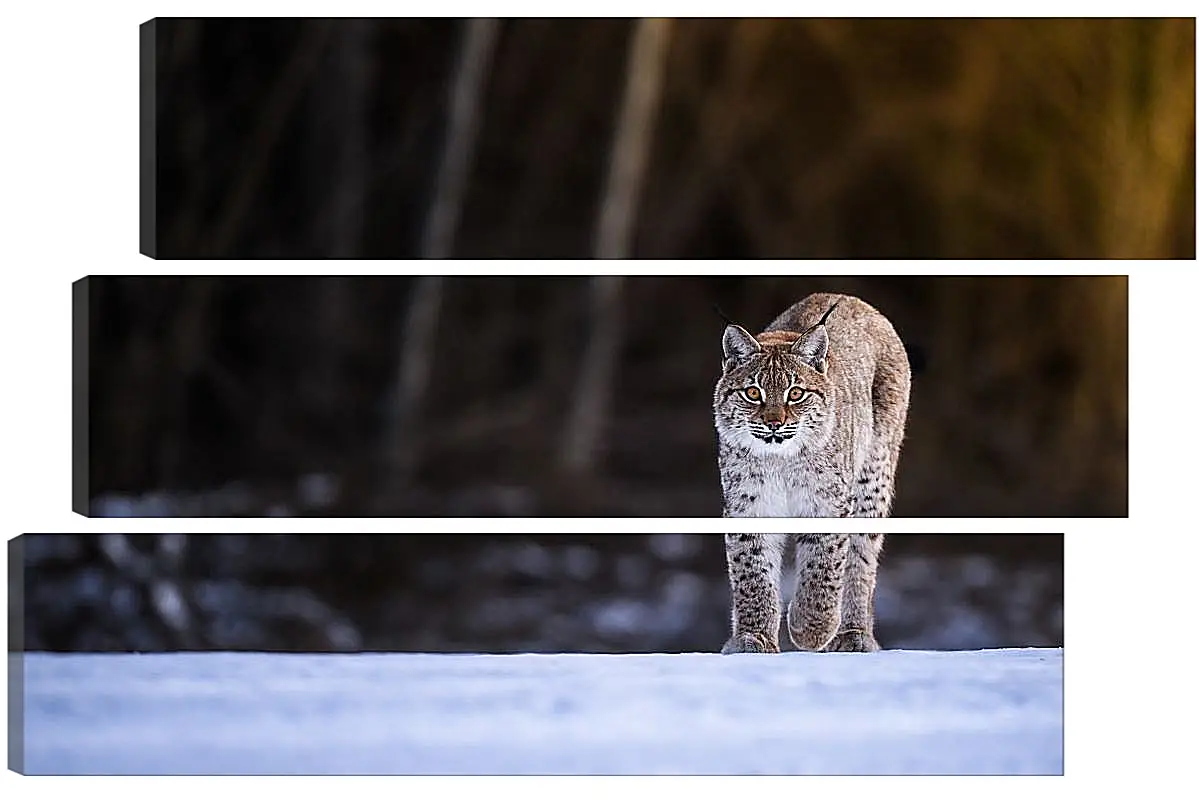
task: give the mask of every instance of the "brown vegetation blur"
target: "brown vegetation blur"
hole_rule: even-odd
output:
[[[444,277],[91,277],[76,286],[86,372],[76,375],[84,417],[76,430],[91,448],[80,460],[76,507],[100,515],[551,515],[718,516],[721,508],[710,397],[720,368],[722,320],[715,306],[748,328],[759,331],[788,305],[816,290],[856,293],[889,316],[906,345],[914,368],[909,426],[897,474],[897,516],[1122,516],[1128,513],[1128,280],[1124,276],[1104,277]]]
[[[480,257],[759,257],[1146,258],[1195,256],[1195,25],[1192,19],[802,19],[638,20],[608,19],[428,20],[163,19],[148,24],[143,55],[150,63],[142,160],[153,216],[143,231],[143,250],[165,258]]]

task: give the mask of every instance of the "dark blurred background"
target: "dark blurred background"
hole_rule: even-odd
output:
[[[1195,23],[1193,19],[415,19],[159,19],[143,28],[143,195],[152,208],[142,231],[142,251],[164,258],[650,257],[1150,258],[1195,256]]]
[[[897,516],[1122,516],[1127,514],[1128,277],[449,277],[90,277],[78,284],[77,436],[88,445],[77,460],[76,510],[102,516],[498,516],[719,516],[721,508],[710,397],[720,371],[723,322],[714,305],[755,332],[809,292],[831,290],[859,295],[890,317],[908,348],[914,371],[908,432],[898,472]]]
[[[24,598],[16,597],[21,582],[10,580],[10,649],[69,651],[251,650],[283,651],[562,652],[716,652],[727,638],[729,606],[721,535],[577,535],[29,534],[10,542],[10,565],[24,565]],[[1063,537],[1059,535],[892,535],[887,540],[876,597],[878,637],[886,648],[953,649],[1063,645]]]

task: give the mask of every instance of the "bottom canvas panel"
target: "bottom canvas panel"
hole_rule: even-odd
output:
[[[9,767],[28,774],[1061,774],[1063,770],[1063,537],[1059,535],[889,535],[883,548],[869,619],[858,620],[862,550],[851,540],[838,552],[837,535],[809,535],[818,541],[785,540],[774,597],[733,609],[744,564],[755,581],[773,568],[773,541],[752,539],[727,552],[724,537],[708,535],[222,535],[37,534],[9,542]],[[827,642],[805,652],[796,625],[830,613]],[[828,579],[828,563],[838,566],[838,602],[826,609],[812,587]],[[738,637],[784,651],[721,655]],[[836,652],[839,643],[875,640],[881,652]],[[752,630],[759,610],[777,630]]]

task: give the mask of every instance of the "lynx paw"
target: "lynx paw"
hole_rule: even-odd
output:
[[[766,635],[757,633],[739,633],[732,636],[721,649],[721,654],[750,653],[780,653],[777,642],[769,639]]]
[[[859,631],[846,631],[835,636],[825,648],[825,652],[875,652],[881,649],[879,644],[872,635]]]
[[[839,609],[826,610],[826,613],[814,613],[799,603],[793,601],[789,604],[787,616],[787,628],[792,642],[798,650],[812,652],[824,650],[833,637],[841,622]]]

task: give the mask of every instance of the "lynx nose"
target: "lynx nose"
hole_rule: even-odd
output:
[[[782,419],[767,419],[763,421],[771,431],[774,431],[781,427],[783,423]]]

